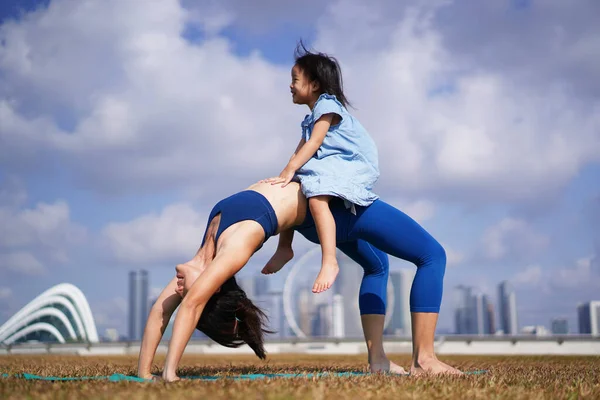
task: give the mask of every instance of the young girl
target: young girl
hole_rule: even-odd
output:
[[[336,278],[339,269],[336,257],[336,224],[329,209],[329,202],[334,196],[343,199],[347,207],[355,213],[354,205],[368,206],[379,197],[371,191],[379,176],[377,148],[364,127],[346,109],[348,102],[344,94],[340,66],[334,58],[322,53],[310,53],[300,41],[295,53],[295,64],[291,72],[293,78],[290,86],[293,103],[307,105],[311,111],[302,122],[302,137],[290,160],[279,176],[264,181],[285,186],[296,176],[301,184],[302,191],[308,199],[310,211],[314,219],[322,249],[322,266],[311,291],[318,293],[329,289]],[[292,246],[293,230],[281,232],[277,250],[261,272],[267,274],[278,272],[293,256]]]

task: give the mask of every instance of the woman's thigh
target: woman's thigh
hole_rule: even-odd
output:
[[[378,200],[368,207],[360,207],[348,228],[348,239],[353,240],[361,239],[368,242],[374,246],[390,255],[409,261],[418,265],[433,252],[444,251],[437,241],[422,227],[414,220],[406,214],[381,200]]]

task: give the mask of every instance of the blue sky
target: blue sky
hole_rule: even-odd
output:
[[[289,97],[289,72],[296,40],[302,38],[318,50],[334,54],[341,62],[348,97],[357,108],[350,111],[366,126],[378,145],[382,175],[376,189],[380,196],[418,220],[445,246],[449,256],[440,328],[452,329],[452,288],[458,284],[471,285],[495,299],[497,283],[510,279],[517,291],[520,324],[548,324],[552,317],[566,316],[574,330],[577,303],[599,297],[600,286],[600,170],[600,32],[593,18],[600,10],[593,1],[567,5],[561,1],[454,2],[380,1],[367,4],[358,0],[288,2],[200,1],[149,2],[142,8],[134,1],[2,1],[0,16],[0,323],[38,294],[55,284],[69,281],[85,291],[101,332],[114,327],[125,333],[128,269],[149,269],[152,287],[158,289],[172,277],[174,265],[189,258],[198,246],[210,208],[217,201],[259,179],[279,172],[297,143],[299,124],[307,110],[292,104]],[[255,275],[274,249],[275,240],[269,241],[241,274]],[[295,244],[297,255],[313,247],[299,238]],[[272,278],[273,287],[280,287],[284,275]],[[413,267],[394,259],[393,267]]]

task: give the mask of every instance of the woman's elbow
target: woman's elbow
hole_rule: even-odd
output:
[[[204,307],[205,303],[205,302],[200,299],[192,297],[193,296],[186,296],[181,303],[179,312],[185,311],[194,313],[201,312]]]

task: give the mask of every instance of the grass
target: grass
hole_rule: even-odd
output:
[[[93,381],[84,382],[58,382],[28,381],[17,378],[0,378],[0,399],[30,398],[39,399],[55,398],[146,399],[164,399],[168,398],[187,399],[204,398],[249,399],[362,399],[465,398],[497,399],[600,398],[600,357],[529,356],[485,357],[448,356],[441,359],[463,370],[488,370],[487,374],[462,377],[398,377],[371,375],[362,377],[271,379],[248,381],[219,380],[210,382],[184,381],[173,384]],[[301,373],[331,371],[365,371],[365,356],[315,356],[313,355],[271,355],[266,363],[251,356],[185,356],[181,364],[179,375],[217,375],[226,376],[250,373]],[[135,375],[137,357],[44,356],[0,356],[0,373],[14,374],[24,372],[47,376],[80,376],[122,374]],[[393,360],[406,367],[410,361],[408,355],[393,356]],[[159,358],[154,372],[158,373],[165,358]]]

